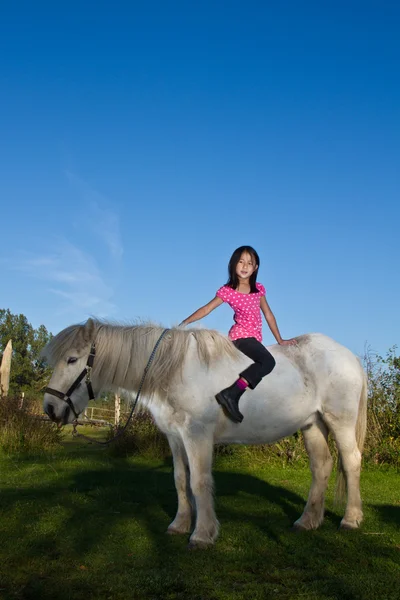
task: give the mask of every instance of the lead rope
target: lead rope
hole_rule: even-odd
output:
[[[158,347],[165,334],[169,331],[169,329],[165,329],[160,336],[155,345],[144,370],[143,375],[141,379],[136,397],[134,401],[127,421],[123,428],[119,430],[115,436],[109,440],[103,442],[89,437],[83,434],[78,433],[76,429],[78,425],[77,419],[73,423],[73,430],[72,434],[76,437],[80,437],[90,442],[100,445],[105,446],[116,440],[118,438],[124,433],[128,426],[131,420],[140,396],[141,390],[143,386],[146,376],[155,356]]]

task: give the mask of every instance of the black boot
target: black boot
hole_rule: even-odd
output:
[[[239,423],[243,421],[243,416],[240,412],[238,407],[238,403],[240,398],[245,390],[246,389],[240,389],[236,382],[234,384],[218,393],[216,396],[217,401],[222,407],[226,415],[234,422]]]

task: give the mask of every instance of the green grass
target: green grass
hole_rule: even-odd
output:
[[[320,530],[303,534],[292,534],[290,526],[303,510],[310,480],[308,469],[265,465],[260,461],[244,464],[233,457],[219,457],[215,463],[216,507],[221,526],[220,538],[211,550],[191,552],[187,550],[188,536],[171,537],[164,534],[177,509],[171,462],[137,457],[129,459],[113,458],[101,448],[71,440],[47,458],[1,459],[0,528],[0,599],[97,600],[166,600],[285,599],[398,600],[400,585],[400,476],[395,469],[366,469],[362,478],[365,520],[362,530],[357,532],[337,532],[341,516],[332,505],[333,477],[329,488],[326,519]]]

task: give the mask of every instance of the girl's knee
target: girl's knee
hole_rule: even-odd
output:
[[[276,366],[276,362],[273,356],[271,354],[269,358],[268,356],[268,360],[265,361],[263,367],[264,367],[265,375],[269,374],[275,367]]]

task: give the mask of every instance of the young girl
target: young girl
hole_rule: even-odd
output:
[[[254,389],[259,383],[263,377],[272,371],[275,365],[275,359],[262,343],[262,323],[260,307],[275,338],[280,345],[292,345],[297,343],[295,339],[283,340],[281,336],[274,316],[265,298],[265,289],[263,285],[256,282],[258,269],[260,262],[257,252],[251,246],[241,246],[234,251],[230,260],[228,268],[229,277],[228,282],[217,291],[216,297],[207,304],[196,311],[182,322],[183,326],[203,318],[224,302],[228,303],[234,311],[234,319],[235,323],[231,328],[228,335],[238,349],[255,362],[244,370],[233,384],[216,395],[217,400],[229,418],[235,422],[241,422],[243,418],[238,406],[239,400],[247,387]]]

